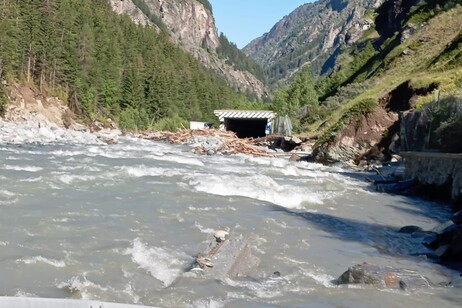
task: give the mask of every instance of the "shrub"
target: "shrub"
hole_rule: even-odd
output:
[[[175,115],[172,117],[164,118],[160,120],[156,123],[154,125],[154,129],[160,131],[176,131],[180,128],[183,128],[188,127],[188,121],[184,119],[177,115]]]
[[[326,119],[331,112],[326,106],[322,105],[323,106],[310,106],[307,108],[307,112],[300,118],[300,124],[302,127],[308,125],[312,124],[318,121],[322,121],[322,120]]]
[[[0,116],[4,116],[5,112],[6,112],[7,104],[8,102],[7,97],[4,92],[0,89]]]
[[[436,103],[433,103],[428,107],[433,111],[432,116],[432,123],[431,125],[432,129],[430,146],[448,152],[462,152],[462,143],[459,142],[462,140],[462,99],[455,97],[447,97]]]
[[[460,142],[462,139],[462,114],[445,121],[435,131],[435,136],[439,142],[441,150],[445,152],[458,153],[462,153],[462,143]]]
[[[348,110],[347,115],[355,116],[355,117],[359,116],[364,115],[373,111],[377,104],[376,100],[371,98],[367,98],[360,101],[354,105]]]
[[[342,87],[338,88],[336,94],[327,98],[322,104],[327,106],[327,108],[332,110],[337,108],[343,105],[348,101],[352,99],[365,91],[369,86],[369,82],[361,82],[359,83],[352,83]]]
[[[120,113],[119,122],[119,126],[122,130],[126,131],[141,130],[148,130],[150,122],[147,112],[143,109],[127,108]]]

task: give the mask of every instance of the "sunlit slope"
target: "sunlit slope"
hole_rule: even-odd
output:
[[[314,137],[322,137],[320,141],[326,141],[331,137],[335,137],[335,132],[342,128],[341,122],[349,117],[352,108],[365,100],[372,99],[378,104],[381,99],[406,81],[414,88],[424,88],[434,83],[438,84],[438,88],[442,96],[455,95],[461,91],[462,83],[462,45],[461,41],[462,17],[462,7],[459,5],[451,9],[439,13],[417,24],[422,16],[418,16],[414,13],[405,24],[402,30],[411,27],[415,28],[413,33],[403,41],[402,36],[402,31],[383,43],[381,50],[375,55],[362,67],[353,73],[344,85],[348,87],[353,83],[367,82],[367,85],[361,93],[346,100],[325,119],[306,126],[304,130],[307,136]],[[420,105],[429,102],[433,99],[433,94],[429,93],[418,97],[415,105]]]

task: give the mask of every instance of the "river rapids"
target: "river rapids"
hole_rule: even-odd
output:
[[[289,162],[287,158],[260,158],[244,155],[225,155],[201,156],[191,153],[191,147],[174,145],[124,137],[115,145],[98,144],[94,139],[76,138],[76,134],[50,142],[27,142],[27,135],[16,145],[0,142],[0,285],[0,295],[84,299],[165,307],[457,307],[462,301],[461,289],[437,286],[441,282],[446,282],[456,273],[432,262],[424,256],[427,251],[420,243],[422,239],[396,232],[404,225],[416,225],[431,231],[449,219],[450,211],[445,206],[415,198],[377,193],[355,173],[338,166],[326,166],[303,162]],[[247,276],[234,279],[203,279],[183,275],[213,231],[224,228],[252,239],[252,251],[260,260],[259,265]],[[367,286],[337,286],[331,283],[349,267],[363,262],[418,271],[435,283],[434,287],[407,291],[380,289]]]

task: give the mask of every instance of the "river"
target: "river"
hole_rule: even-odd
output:
[[[421,239],[396,232],[404,225],[417,225],[429,231],[449,219],[450,211],[444,206],[414,198],[377,193],[355,174],[337,166],[290,162],[285,158],[258,158],[244,155],[224,156],[199,156],[192,153],[190,147],[121,137],[119,144],[109,145],[62,143],[10,145],[0,143],[0,295],[87,299],[168,307],[428,307],[457,307],[462,301],[461,289],[438,287],[406,291],[386,290],[362,286],[336,286],[331,283],[349,267],[363,262],[419,271],[435,283],[447,281],[456,273],[419,256],[427,250],[420,243]],[[232,234],[241,234],[252,239],[254,255],[260,259],[260,264],[248,276],[237,279],[206,279],[187,277],[183,274],[214,230],[230,228]]]

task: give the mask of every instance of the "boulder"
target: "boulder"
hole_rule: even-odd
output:
[[[451,234],[448,242],[447,247],[442,253],[440,257],[442,260],[449,261],[462,261],[462,226],[459,225],[451,231]],[[440,247],[443,247],[447,245],[444,245]]]
[[[289,159],[289,161],[297,162],[300,161],[301,157],[300,156],[296,154],[292,154]]]
[[[416,226],[410,225],[412,226],[406,226],[401,228],[398,232],[401,233],[411,234],[415,232],[422,232],[423,230],[423,229],[417,226]]]
[[[447,244],[451,241],[454,236],[455,232],[457,228],[457,225],[450,225],[444,229],[438,234],[437,234],[435,239],[433,242],[429,243],[428,247],[435,250],[439,247]]]
[[[101,134],[96,138],[101,141],[107,144],[114,144],[118,143],[118,135],[114,134]]]
[[[351,267],[336,280],[332,282],[338,285],[347,284],[358,284],[371,285],[379,288],[392,289],[398,289],[405,290],[431,287],[432,283],[427,278],[414,271],[403,269],[395,269],[390,267],[386,267],[363,263]]]
[[[462,288],[462,275],[459,276],[454,278],[449,282],[449,286],[451,286],[457,288]]]
[[[75,122],[74,122],[70,125],[69,129],[70,129],[74,131],[87,131],[88,129],[88,127],[79,123]]]
[[[408,39],[417,31],[417,27],[415,24],[409,23],[408,23],[403,30],[401,34],[401,38],[400,39],[401,43],[405,42]]]
[[[298,146],[302,145],[302,140],[297,137],[293,137],[287,136],[285,137],[280,137],[274,138],[270,148],[276,149],[279,148],[283,150],[285,152],[289,152],[293,150]]]
[[[453,215],[451,219],[454,223],[458,225],[462,225],[462,211],[459,211],[454,214]]]
[[[454,261],[458,262],[462,261],[462,225],[453,224],[446,227],[441,233],[431,237],[424,239],[423,244],[429,248],[434,250],[437,257],[442,261]]]

